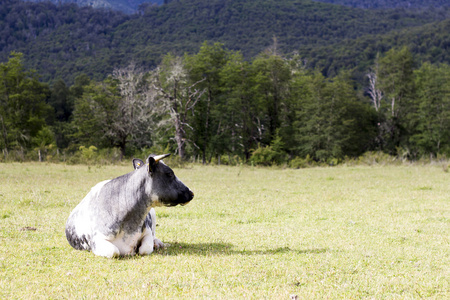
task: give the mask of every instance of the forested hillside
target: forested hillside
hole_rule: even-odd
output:
[[[440,8],[446,6],[448,8],[449,4],[447,0],[398,0],[394,1],[388,0],[313,0],[319,2],[328,3],[358,8],[372,9],[383,8],[383,9],[388,8],[430,8],[428,7]],[[108,8],[127,13],[132,13],[136,12],[139,6],[144,3],[152,4],[155,3],[159,5],[173,1],[171,0],[27,0],[25,1],[40,2],[48,1],[55,4],[66,3],[74,3],[80,6],[91,6],[95,8]]]
[[[356,39],[345,39],[335,44],[321,47],[304,47],[300,48],[299,52],[301,56],[307,58],[308,63],[311,68],[319,68],[324,73],[332,76],[337,74],[339,70],[355,68],[356,76],[360,75],[366,71],[373,62],[378,53],[384,53],[392,48],[407,46],[416,55],[416,59],[421,62],[442,63],[450,63],[450,36],[448,33],[450,29],[450,20],[443,21],[429,24],[423,26],[396,31],[387,34],[377,35],[366,35]]]
[[[12,50],[24,53],[27,66],[36,69],[43,77],[44,82],[62,78],[71,84],[78,74],[84,73],[94,78],[101,79],[111,73],[114,67],[126,65],[131,60],[147,68],[154,67],[168,51],[178,54],[186,52],[193,53],[198,50],[202,42],[207,40],[222,42],[227,48],[241,51],[246,58],[250,58],[263,51],[272,44],[273,37],[277,37],[278,51],[286,54],[299,51],[309,60],[317,61],[315,48],[328,46],[346,41],[353,41],[368,35],[394,34],[402,29],[413,28],[448,18],[448,10],[411,12],[404,10],[374,11],[350,8],[303,0],[287,0],[281,1],[269,0],[251,1],[237,0],[229,1],[215,0],[211,1],[197,0],[174,1],[160,7],[147,7],[138,15],[131,16],[112,11],[96,10],[89,7],[79,8],[72,4],[55,5],[48,3],[33,3],[14,0],[5,0],[0,8],[0,59],[4,61]],[[364,62],[370,63],[373,55]],[[437,36],[442,37],[443,33],[437,32]]]
[[[447,0],[394,0],[396,1],[388,0],[314,0],[318,2],[329,3],[340,5],[343,5],[353,7],[373,9],[380,8],[427,8],[431,7],[435,8],[448,7],[450,4]]]
[[[368,10],[301,0],[222,1],[190,0],[171,1],[162,6],[142,6],[139,14],[131,15],[69,4],[38,3],[4,0],[0,11],[0,161],[33,159],[80,162],[136,156],[152,151],[177,153],[179,158],[235,164],[244,162],[260,165],[285,164],[295,168],[317,163],[335,164],[376,150],[404,159],[450,157],[450,95],[449,18],[447,9],[404,9]]]

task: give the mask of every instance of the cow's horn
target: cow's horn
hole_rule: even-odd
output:
[[[156,162],[157,162],[171,155],[172,154],[164,154],[162,155],[161,155],[153,157],[153,158],[155,161]]]

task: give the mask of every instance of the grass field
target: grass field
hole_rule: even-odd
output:
[[[157,208],[157,237],[172,246],[151,255],[109,259],[98,257],[89,252],[73,250],[67,242],[64,233],[65,222],[70,212],[95,183],[132,171],[131,163],[126,166],[93,167],[53,164],[22,163],[18,164],[0,164],[0,299],[193,299],[289,299],[291,295],[298,295],[299,299],[355,299],[360,298],[391,299],[450,299],[450,175],[437,166],[340,167],[288,170],[264,168],[195,166],[174,171],[195,193],[195,199],[185,207]]]

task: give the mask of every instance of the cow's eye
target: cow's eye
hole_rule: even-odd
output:
[[[174,179],[175,175],[173,172],[169,172],[168,171],[167,176],[172,179],[173,177]]]

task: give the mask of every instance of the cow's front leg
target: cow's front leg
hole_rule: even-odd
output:
[[[152,207],[150,211],[147,215],[144,221],[144,223],[142,235],[141,244],[139,248],[139,254],[142,255],[148,255],[152,253],[155,247],[154,242],[154,232],[153,228],[155,227],[155,217],[156,219],[155,211]]]
[[[156,214],[154,209],[152,207],[151,209],[147,217],[147,218],[150,217],[152,222],[151,223],[151,230],[153,237],[154,248],[157,249],[164,248],[164,243],[155,236],[156,228]]]
[[[117,246],[116,246],[105,238],[106,237],[98,236],[98,235],[93,238],[92,243],[92,252],[96,255],[105,257],[110,258],[120,256],[120,252]]]
[[[143,237],[141,241],[141,244],[139,248],[139,254],[142,255],[148,255],[152,253],[154,249],[154,241],[152,233],[149,229],[145,228],[143,233]]]
[[[152,253],[154,249],[164,248],[164,244],[160,240],[155,237],[156,223],[156,215],[155,211],[152,207],[149,213],[148,213],[144,222],[143,237],[141,241],[141,245],[139,248],[139,255],[148,255]]]

